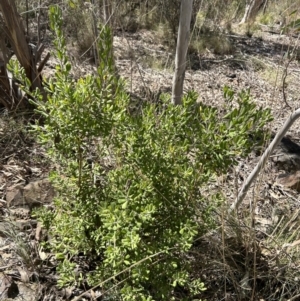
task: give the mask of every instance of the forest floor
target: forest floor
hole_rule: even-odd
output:
[[[56,289],[57,276],[54,261],[51,254],[45,254],[38,244],[43,238],[43,232],[39,224],[30,214],[33,207],[41,206],[50,206],[53,193],[51,186],[46,179],[51,168],[44,151],[24,128],[26,117],[22,118],[22,123],[11,118],[4,112],[0,117],[0,255],[0,300],[68,300],[72,295],[84,292],[83,288]],[[239,223],[249,230],[242,231],[241,245],[237,246],[237,241],[233,242],[230,227],[225,223],[228,230],[222,243],[227,246],[228,253],[236,248],[235,256],[240,256],[242,261],[248,261],[253,265],[253,244],[259,253],[255,258],[257,264],[255,300],[279,300],[277,293],[286,282],[281,269],[284,262],[289,269],[289,287],[291,291],[299,276],[297,270],[300,262],[293,262],[299,252],[297,248],[299,236],[300,185],[279,185],[281,175],[291,174],[297,182],[297,171],[300,171],[300,119],[289,129],[287,143],[280,146],[275,156],[270,159],[255,186],[248,194],[240,210]],[[300,52],[297,38],[285,35],[258,31],[251,37],[232,33],[223,37],[233,46],[230,54],[216,55],[211,48],[201,53],[189,53],[187,70],[185,76],[185,91],[192,89],[199,94],[199,101],[212,106],[222,107],[224,103],[223,90],[225,84],[237,92],[249,89],[253,100],[263,108],[271,108],[274,120],[270,125],[270,130],[275,134],[294,110],[300,108],[299,84],[300,80]],[[116,62],[120,76],[126,80],[127,88],[132,96],[142,101],[150,98],[157,99],[162,92],[171,92],[174,63],[174,53],[152,32],[144,30],[134,33],[116,33],[114,40]],[[209,239],[203,238],[202,248],[209,250],[201,255],[208,265],[198,266],[207,288],[203,297],[212,300],[236,300],[243,300],[235,285],[240,286],[248,286],[251,282],[244,263],[239,267],[234,267],[227,262],[226,269],[224,263],[227,253],[216,248],[213,252],[209,240],[215,240],[220,245],[219,237],[213,233]],[[214,187],[221,190],[229,203],[233,201],[241,185],[253,169],[259,158],[259,154],[253,152],[249,157],[239,162],[239,166],[232,173],[222,176]],[[95,71],[95,67],[88,60],[77,64],[74,70],[76,78]],[[50,58],[45,73],[47,77],[53,75],[54,60]],[[262,278],[271,271],[276,276],[267,284]],[[253,289],[246,287],[245,300],[250,300],[249,293]],[[250,240],[251,235],[255,236],[252,246],[245,247]],[[86,301],[96,296],[91,293],[85,295]],[[223,265],[224,270],[220,274],[216,271]],[[76,49],[70,49],[70,54],[75,56]],[[277,159],[284,153],[284,160]],[[293,234],[285,235],[287,229]],[[289,57],[288,53],[293,53],[293,59]],[[223,281],[227,276],[231,281]],[[274,295],[269,295],[272,288]],[[229,278],[230,270],[234,271]]]

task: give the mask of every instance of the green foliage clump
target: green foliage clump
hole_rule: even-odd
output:
[[[240,93],[234,107],[234,93],[229,89],[224,90],[230,112],[224,116],[220,116],[216,108],[209,107],[197,102],[197,93],[191,92],[184,96],[182,106],[173,106],[168,95],[163,96],[160,103],[144,103],[141,110],[134,115],[130,109],[130,99],[124,90],[122,81],[115,76],[112,52],[112,40],[110,30],[106,27],[101,27],[99,49],[100,64],[97,76],[87,76],[76,81],[70,77],[71,66],[66,55],[64,39],[61,30],[61,12],[54,5],[50,10],[51,27],[55,34],[56,57],[62,62],[57,66],[55,75],[49,83],[49,97],[47,103],[37,102],[39,112],[45,116],[44,124],[35,127],[41,141],[46,147],[57,167],[51,176],[58,192],[55,202],[55,210],[49,214],[41,213],[41,220],[45,220],[52,237],[51,244],[58,259],[64,258],[59,268],[61,275],[59,284],[63,286],[82,281],[95,285],[106,279],[112,280],[101,283],[105,290],[117,282],[124,300],[173,300],[177,288],[185,288],[196,296],[205,288],[199,279],[191,280],[189,272],[191,268],[187,254],[196,236],[213,228],[214,224],[212,211],[220,204],[221,195],[204,196],[200,189],[217,174],[227,172],[229,167],[236,163],[237,156],[246,156],[253,149],[253,141],[249,141],[249,135],[261,135],[262,128],[271,118],[269,110],[257,109],[250,99],[248,93]],[[87,275],[76,278],[73,265],[65,256],[82,252],[98,261],[96,269]]]

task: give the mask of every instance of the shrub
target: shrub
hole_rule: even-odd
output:
[[[191,267],[187,254],[196,235],[206,232],[214,226],[213,211],[221,202],[220,194],[204,196],[201,189],[217,174],[226,172],[236,161],[237,156],[245,156],[251,151],[254,142],[248,139],[260,135],[262,128],[271,118],[269,110],[257,109],[246,91],[238,94],[236,105],[233,91],[228,88],[224,90],[229,112],[221,117],[217,109],[197,102],[197,93],[191,92],[184,96],[183,106],[172,106],[169,95],[164,95],[159,103],[144,102],[140,109],[134,113],[130,106],[130,99],[123,87],[123,83],[114,73],[114,64],[112,54],[112,40],[109,28],[104,26],[100,28],[99,51],[100,63],[97,76],[87,76],[76,81],[70,78],[71,65],[66,55],[65,44],[61,29],[62,21],[60,9],[54,5],[50,9],[51,28],[55,33],[56,57],[62,62],[56,68],[55,76],[49,82],[49,95],[47,104],[36,100],[38,110],[44,117],[44,124],[34,126],[40,141],[47,147],[49,155],[57,166],[51,177],[58,191],[55,201],[55,210],[47,214],[43,211],[39,219],[46,222],[52,237],[51,244],[57,258],[63,260],[59,267],[61,274],[59,286],[85,281],[92,285],[99,283],[104,279],[114,279],[103,284],[104,290],[117,282],[124,300],[172,300],[178,287],[185,288],[195,295],[199,294],[204,288],[200,279],[191,280],[189,274]],[[83,252],[97,263],[97,267],[86,275],[75,276],[71,260],[67,259],[67,254],[73,255]]]

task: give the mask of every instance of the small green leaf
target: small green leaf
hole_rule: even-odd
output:
[[[64,260],[65,258],[65,254],[61,253],[56,253],[55,256],[57,260]]]

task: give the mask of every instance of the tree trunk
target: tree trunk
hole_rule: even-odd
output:
[[[6,47],[5,42],[5,36],[4,31],[3,24],[1,24],[0,29],[0,103],[8,110],[11,106],[11,93],[10,84],[6,68],[6,66],[9,60],[9,54]]]
[[[266,1],[267,0],[248,0],[246,6],[244,15],[240,23],[241,24],[247,23],[255,20],[256,17],[259,11],[263,6]]]
[[[105,25],[107,25],[113,28],[113,24],[112,7],[111,0],[103,0],[103,13]]]
[[[0,98],[2,104],[8,109],[13,109],[17,107],[23,108],[24,107],[30,107],[30,104],[21,92],[14,95],[13,80],[5,68],[9,58],[5,57],[5,38],[9,41],[14,52],[21,65],[24,69],[27,77],[31,83],[30,89],[33,91],[37,88],[41,91],[45,98],[45,94],[43,90],[41,76],[40,77],[41,68],[37,69],[37,63],[40,59],[43,47],[41,46],[33,51],[28,44],[28,42],[25,34],[25,30],[20,17],[17,11],[14,0],[0,0],[0,9],[4,21],[3,28],[5,35],[0,37],[1,51],[0,61],[1,67],[1,75],[5,77],[0,82],[1,87],[0,88],[6,92],[6,96],[11,96],[10,104],[4,101]],[[6,91],[7,87],[8,82],[10,85],[10,91]]]
[[[182,103],[183,87],[186,65],[186,56],[188,48],[190,27],[192,12],[192,8],[193,0],[182,0],[181,3],[180,14],[180,18],[178,34],[175,63],[175,71],[173,79],[172,96],[172,100],[173,104],[177,105]]]

